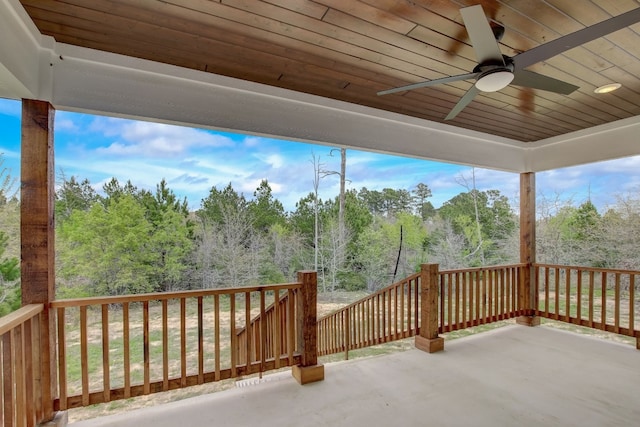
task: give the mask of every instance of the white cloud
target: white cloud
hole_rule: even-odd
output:
[[[282,155],[278,154],[273,154],[255,153],[251,156],[257,159],[262,163],[268,166],[268,167],[277,169],[281,167],[285,164],[286,160]]]
[[[80,130],[79,126],[70,118],[63,116],[61,118],[59,114],[55,121],[55,132],[66,132],[75,133]]]
[[[116,138],[116,140],[106,147],[100,147],[95,150],[102,155],[126,156],[133,155],[139,155],[148,158],[171,158],[187,154],[194,149],[229,147],[234,145],[233,140],[225,135],[217,134],[203,130],[150,122],[139,122],[121,119],[105,118],[99,118],[90,126],[91,130],[100,132],[107,137]]]

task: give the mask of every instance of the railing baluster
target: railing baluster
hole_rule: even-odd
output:
[[[281,343],[281,331],[280,327],[281,321],[280,322],[281,316],[280,291],[278,287],[274,291],[274,303],[275,317],[276,319],[274,343],[273,351],[275,359],[275,367],[276,369],[280,368],[280,361],[282,352]]]
[[[482,321],[481,324],[485,324],[488,323],[488,317],[487,306],[490,301],[488,301],[487,276],[486,272],[481,272],[482,276],[482,318],[481,316]]]
[[[513,308],[511,304],[511,293],[514,273],[514,269],[511,268],[505,271],[505,319],[508,319],[512,317]]]
[[[620,292],[620,273],[615,273],[615,295],[614,318],[614,323],[615,333],[620,333],[620,301],[621,297]]]
[[[494,296],[494,316],[493,320],[498,321],[502,319],[502,300],[503,296],[502,291],[502,271],[490,271],[494,278],[494,289],[495,287]]]
[[[408,337],[407,332],[407,327],[405,327],[405,282],[402,282],[400,289],[400,338],[404,338]],[[411,324],[408,321],[407,324]]]
[[[439,332],[446,332],[446,319],[445,315],[446,297],[446,288],[445,275],[440,273],[438,281],[440,305],[438,314],[440,318],[439,323]],[[419,311],[421,309],[422,304],[421,299],[422,298],[421,293],[417,293],[420,295],[420,305]],[[417,318],[421,321],[422,316],[421,314]],[[416,287],[420,289],[422,285],[420,281],[420,285]],[[420,330],[421,332],[422,325],[420,325]],[[415,311],[418,313],[418,310]]]
[[[393,288],[393,297],[394,301],[393,305],[394,317],[394,321],[393,325],[394,329],[393,338],[395,340],[399,339],[399,309],[398,292],[398,288],[397,286]]]
[[[169,358],[168,321],[168,300],[163,298],[161,307],[162,313],[162,347],[163,369],[163,388],[162,386],[163,391],[167,391],[169,388]]]
[[[265,366],[267,343],[267,326],[265,310],[266,309],[265,294],[264,289],[261,289],[259,294],[260,298],[260,353],[259,351],[260,359],[260,374],[265,371]]]
[[[554,320],[560,320],[560,269],[556,267],[553,279],[554,285],[554,291],[555,301],[553,309],[554,315]]]
[[[481,293],[481,282],[480,273],[481,272],[477,271],[474,273],[474,277],[476,289],[476,304],[475,317],[474,326],[477,326],[481,324],[481,300],[483,301],[484,297]]]
[[[582,280],[583,272],[580,268],[577,271],[577,277],[576,290],[577,296],[576,313],[576,317],[579,325],[582,321]]]
[[[462,300],[462,305],[461,309],[462,313],[461,319],[462,323],[462,327],[463,329],[467,328],[468,311],[469,305],[469,297],[467,294],[467,272],[463,272],[461,275],[461,282],[462,290],[461,294]]]
[[[377,338],[376,343],[382,343],[384,338],[385,311],[384,308],[385,307],[384,302],[384,293],[377,293],[376,297],[377,303],[377,309],[378,313],[377,320]]]
[[[24,350],[23,333],[24,323],[14,328],[14,358],[15,380],[15,399],[16,421],[16,426],[23,426],[25,421],[26,392],[25,387],[25,369],[23,356]]]
[[[12,329],[2,335],[2,348],[3,354],[2,360],[3,364],[2,368],[3,372],[3,401],[4,425],[8,426],[12,426],[14,422],[14,411],[15,397],[13,392],[14,382],[14,358],[13,339],[14,333]]]
[[[453,297],[454,293],[453,286],[453,275],[449,274],[447,277],[447,297],[448,301],[447,312],[447,331],[453,331]]]
[[[295,338],[296,334],[295,328],[296,324],[295,320],[296,318],[295,307],[296,309],[298,295],[298,291],[294,292],[291,288],[288,292],[289,295],[288,300],[289,304],[288,317],[288,352],[289,364],[293,366],[293,360],[294,348],[296,348]]]
[[[376,308],[376,300],[375,295],[371,295],[367,297],[368,303],[368,308],[369,312],[368,321],[369,345],[371,346],[376,344],[376,319],[378,314]]]
[[[454,292],[455,297],[454,298],[454,305],[453,303],[454,311],[454,330],[459,329],[460,315],[460,273],[458,272],[451,277],[453,282]]]
[[[204,330],[203,307],[203,297],[198,295],[197,300],[197,327],[198,349],[198,384],[204,384]]]
[[[351,329],[350,314],[351,310],[347,308],[345,318],[345,360],[349,360],[349,352],[351,345]]]
[[[89,406],[89,383],[88,368],[88,345],[87,322],[87,306],[84,305],[80,307],[80,335],[81,361],[82,395],[82,402],[84,406]]]
[[[42,384],[43,370],[46,369],[51,369],[46,365],[41,351],[42,347],[41,325],[42,319],[42,314],[40,313],[31,319],[32,326],[33,348],[33,356],[34,372],[35,388],[33,392],[33,397],[35,401],[35,421],[37,423],[45,419],[45,415],[43,391],[42,387],[37,385]],[[50,316],[54,315],[55,310],[50,310]],[[52,404],[47,401],[47,405]],[[0,421],[2,418],[0,415]]]
[[[495,311],[494,306],[495,302],[494,287],[494,276],[491,271],[485,270],[484,273],[487,277],[488,285],[488,316],[487,323],[492,323],[494,320]]]
[[[565,284],[565,322],[570,323],[570,307],[571,297],[570,299],[571,291],[571,285],[572,269],[568,268],[566,269]]]
[[[253,337],[253,331],[250,330],[251,324],[251,297],[250,292],[245,292],[245,330],[247,330],[247,339],[245,343],[246,359],[245,358],[246,372],[247,374],[251,373],[252,345],[252,340],[256,338]]]
[[[101,315],[102,321],[102,345],[103,367],[103,398],[105,402],[110,402],[110,392],[111,388],[110,383],[110,373],[109,350],[109,324],[108,305],[103,303],[101,307],[102,311]]]
[[[504,270],[500,270],[496,270],[494,271],[496,286],[496,301],[495,305],[496,309],[496,314],[495,321],[503,320],[504,308]]]
[[[407,324],[407,336],[409,337],[414,335],[415,333],[412,320],[414,314],[417,314],[417,312],[414,313],[412,310],[413,309],[412,300],[413,292],[413,288],[415,281],[411,278],[407,283],[407,316],[406,320]]]
[[[67,365],[66,354],[65,315],[65,308],[60,306],[57,310],[58,356],[59,389],[60,410],[67,410]]]
[[[25,405],[26,427],[34,427],[36,420],[35,421],[34,383],[34,365],[33,354],[39,352],[39,348],[35,349],[33,345],[32,324],[33,318],[26,321],[23,325],[23,346],[24,368],[24,385]]]
[[[466,275],[467,299],[467,315],[465,327],[469,327],[473,326],[474,322],[475,293],[474,282],[474,273],[469,271]]]
[[[130,332],[129,309],[129,303],[124,301],[123,306],[123,358],[124,390],[124,398],[129,398],[131,395],[130,360]]]
[[[238,348],[239,348],[237,335],[236,330],[236,294],[228,294],[230,309],[230,336],[231,346],[230,350],[231,356],[231,372],[233,377],[237,377],[237,366],[239,362],[238,357]]]
[[[606,296],[607,298],[607,273],[603,271],[601,274],[601,319],[600,317],[601,325],[601,329],[606,331],[607,316],[606,318],[607,312],[606,305],[607,301]]]
[[[629,332],[631,336],[635,328],[635,322],[634,324],[635,316],[635,280],[636,274],[630,274],[629,283]],[[639,336],[638,341],[640,345],[640,338]]]
[[[589,287],[588,296],[589,300],[588,305],[588,313],[589,327],[593,328],[594,324],[594,296],[595,284],[594,279],[595,279],[594,275],[594,271],[589,271]]]
[[[545,269],[545,316],[549,318],[549,304],[550,290],[549,292],[550,286],[550,270],[547,266]]]
[[[146,395],[150,393],[150,353],[149,330],[149,302],[144,300],[143,305],[143,379],[144,383],[143,388],[143,393]]]
[[[182,297],[184,298],[180,298],[180,360],[181,364],[180,377],[180,381],[181,387],[185,387],[187,382],[187,367],[186,344],[186,298]]]

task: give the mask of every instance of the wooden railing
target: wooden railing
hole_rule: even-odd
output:
[[[421,317],[424,274],[418,273],[366,297],[322,318],[318,322],[318,355],[326,355],[344,352],[347,359],[349,351],[419,335],[422,324]],[[520,303],[520,296],[523,292],[523,271],[525,264],[444,271],[437,273],[437,291],[435,311],[440,314],[433,321],[438,323],[436,332],[443,333],[515,317],[525,313]]]
[[[95,298],[54,301],[51,305],[57,312],[59,399],[54,403],[59,410],[100,403],[221,380],[297,364],[301,361],[296,318],[298,309],[296,305],[302,284],[293,283],[269,286]],[[239,348],[237,331],[249,324],[256,315],[265,318],[266,308],[270,303],[280,298],[284,293],[287,297],[288,304],[284,324],[261,322],[254,339],[244,340],[242,352]],[[247,361],[246,355],[260,355]]]
[[[318,354],[322,356],[343,352],[348,359],[348,351],[414,336],[419,325],[418,312],[419,274],[415,274],[403,280],[378,291],[331,314],[318,320]]]
[[[640,320],[639,316],[640,296],[636,288],[640,285],[640,271],[617,270],[583,267],[540,264],[534,264],[535,276],[536,314],[542,317],[637,338],[640,344]]]
[[[440,351],[443,345],[439,334],[519,316],[538,316],[633,337],[640,349],[640,291],[640,272],[542,264],[513,265],[438,272],[437,265],[424,265],[420,272],[349,305],[317,321],[315,307],[316,277],[314,272],[301,272],[297,283],[241,288],[53,301],[48,308],[41,304],[28,305],[0,320],[0,362],[2,377],[0,416],[4,426],[34,425],[50,417],[53,410],[61,410],[190,386],[295,365],[294,375],[302,383],[323,378],[323,370],[306,370],[299,367],[317,367],[317,356],[343,352],[348,356],[351,350],[416,336],[416,346],[427,351]],[[41,385],[52,372],[49,361],[39,350],[44,341],[51,339],[41,326],[56,314],[58,390],[59,398],[53,399],[54,392],[45,393]],[[533,278],[530,287],[525,284],[527,276]]]
[[[43,392],[41,388],[43,371],[47,369],[41,357],[41,329],[42,313],[44,309],[44,304],[27,305],[12,313],[0,319],[0,359],[2,386],[0,390],[0,420],[5,427],[22,426],[33,426],[45,420],[45,407],[49,402],[43,401]]]
[[[439,273],[440,317],[439,332],[444,333],[516,317],[524,314],[525,310],[520,304],[520,298],[524,285],[522,281],[525,264],[444,271]]]
[[[274,300],[279,302],[271,304],[262,312],[256,315],[251,321],[248,327],[243,327],[236,330],[236,344],[239,360],[246,362],[248,348],[253,350],[250,354],[250,362],[256,362],[262,357],[261,350],[265,349],[266,353],[264,357],[268,359],[273,358],[275,354],[282,354],[282,349],[290,348],[289,342],[290,336],[288,329],[293,322],[295,307],[295,303],[294,298],[289,298],[289,291],[280,295],[280,290],[275,290]],[[265,346],[259,345],[263,335],[265,338]],[[252,344],[246,343],[248,339]]]

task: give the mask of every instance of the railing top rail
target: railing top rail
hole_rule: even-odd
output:
[[[486,271],[492,271],[499,270],[507,268],[521,267],[525,267],[528,265],[525,263],[520,263],[516,264],[501,265],[493,266],[489,266],[470,268],[459,269],[447,270],[443,270],[439,271],[439,274],[452,274],[473,272]]]
[[[34,317],[44,310],[44,304],[31,304],[22,307],[15,311],[7,315],[0,318],[0,335],[2,335],[28,320]]]
[[[577,270],[599,272],[612,273],[617,274],[615,273],[627,274],[640,275],[640,270],[635,270],[615,269],[595,267],[576,266],[564,265],[549,264],[537,263],[532,264],[536,267],[565,269]]]
[[[113,304],[123,303],[140,302],[155,300],[162,300],[203,297],[215,295],[225,295],[240,294],[250,292],[269,291],[295,289],[300,289],[303,283],[297,282],[280,284],[252,286],[231,288],[224,288],[200,290],[160,293],[152,293],[116,296],[97,297],[57,300],[51,302],[51,307],[75,307],[92,305]]]

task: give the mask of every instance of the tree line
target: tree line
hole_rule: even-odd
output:
[[[63,180],[56,193],[56,262],[59,297],[173,291],[284,282],[294,280],[296,272],[303,269],[318,269],[321,291],[377,289],[414,272],[423,262],[439,262],[446,268],[512,261],[511,252],[505,247],[517,227],[517,220],[506,197],[496,190],[461,193],[436,210],[428,200],[431,195],[429,187],[422,182],[412,190],[386,188],[380,191],[366,189],[344,191],[343,224],[339,225],[340,197],[322,201],[313,191],[298,201],[293,211],[287,212],[275,197],[267,180],[263,180],[249,199],[229,184],[223,188],[212,187],[198,210],[189,212],[186,200],[177,196],[164,180],[157,184],[155,192],[139,189],[130,182],[121,183],[115,178],[105,184],[99,196],[87,179],[72,177]]]
[[[322,200],[315,191],[300,199],[292,211],[286,211],[265,179],[249,198],[229,184],[222,188],[212,187],[197,211],[189,211],[186,199],[175,194],[163,178],[152,192],[112,178],[98,194],[89,180],[61,175],[56,194],[56,274],[57,298],[214,288],[295,281],[295,272],[305,269],[318,269],[320,291],[351,290],[374,291],[414,272],[425,262],[436,263],[446,269],[519,262],[518,216],[507,198],[497,190],[480,191],[471,187],[436,208],[430,203],[431,191],[427,184],[421,183],[411,189],[349,190],[332,199]],[[633,269],[640,269],[640,257],[636,250],[640,234],[640,197],[628,194],[601,215],[590,200],[576,206],[570,201],[538,197],[537,261],[547,263]],[[4,168],[0,180],[0,259],[0,315],[19,306],[19,199],[12,193],[10,176]]]

